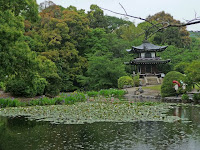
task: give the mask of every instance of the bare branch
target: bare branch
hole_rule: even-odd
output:
[[[171,27],[180,27],[178,28],[191,25],[200,23],[200,20],[196,20],[198,21],[189,22],[184,24],[169,24],[166,26],[160,28],[152,33],[148,36],[146,37],[148,38],[152,36],[154,34],[164,29]]]
[[[137,19],[150,23],[152,26],[147,29],[147,30],[142,33],[136,36],[142,36],[140,35],[145,34],[146,37],[145,38],[147,39],[157,32],[158,32],[167,28],[172,27],[180,27],[178,28],[191,25],[195,24],[199,24],[200,22],[200,15],[198,18],[196,12],[195,13],[195,18],[191,20],[187,20],[186,19],[187,23],[177,24],[171,24],[168,22],[163,22],[155,24],[150,21],[147,19],[146,19],[139,17],[134,16],[127,14],[127,13],[124,7],[119,3],[120,5],[123,9],[125,13],[126,14],[116,12],[108,9],[103,8],[99,7],[102,9],[113,13],[116,14],[125,16]],[[157,28],[158,29],[149,35],[146,35],[146,34],[149,30],[153,28],[154,27],[155,27]],[[157,26],[159,25],[162,25],[162,27]]]
[[[195,10],[194,9],[195,14],[195,18],[197,18],[197,14]]]
[[[122,6],[120,2],[119,4],[122,8],[124,11],[127,17],[127,15],[128,15],[124,7],[123,8],[123,4]]]
[[[107,9],[100,7],[101,9],[111,12],[115,14],[121,15],[133,18],[145,21],[153,25],[154,25],[154,24],[146,19],[139,17],[134,16],[127,14],[120,13]]]

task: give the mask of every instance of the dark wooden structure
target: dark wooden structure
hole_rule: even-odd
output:
[[[134,65],[134,66],[136,73],[140,73],[140,76],[146,76],[150,75],[161,76],[161,72],[157,69],[157,65],[160,64],[165,64],[171,61],[169,60],[161,60],[161,58],[159,57],[157,57],[156,52],[160,52],[165,50],[168,47],[166,46],[158,46],[148,42],[149,41],[145,41],[139,46],[132,46],[132,49],[126,50],[129,52],[138,54],[137,58],[135,58],[131,61],[129,62],[125,62],[125,64],[127,64]]]

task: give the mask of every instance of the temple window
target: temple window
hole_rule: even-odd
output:
[[[152,58],[151,53],[150,52],[146,52],[145,54],[145,58]]]

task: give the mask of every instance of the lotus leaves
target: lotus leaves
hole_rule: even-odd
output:
[[[143,105],[135,105],[128,103],[97,103],[85,102],[81,102],[71,105],[62,105],[40,106],[18,107],[0,109],[0,115],[5,116],[11,117],[20,116],[25,116],[30,119],[41,121],[48,121],[54,124],[78,124],[98,122],[124,122],[145,121],[158,121],[173,122],[181,119],[176,116],[167,116],[166,114],[169,110],[169,109],[173,107],[171,104],[163,103],[151,106]]]

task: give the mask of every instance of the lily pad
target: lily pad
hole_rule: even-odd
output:
[[[39,106],[21,107],[5,108],[0,110],[0,115],[5,116],[25,116],[31,120],[35,119],[38,121],[48,121],[54,124],[78,124],[98,122],[125,122],[146,121],[156,121],[173,122],[181,119],[176,116],[167,116],[167,112],[173,107],[171,104],[166,103],[162,103],[155,105],[150,106],[148,105],[133,105],[129,103],[123,102],[125,103],[94,103],[83,102],[70,105],[59,105],[43,106]]]

